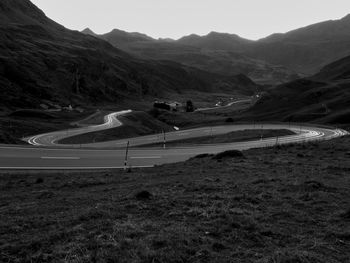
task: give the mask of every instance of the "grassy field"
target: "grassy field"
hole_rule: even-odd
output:
[[[294,135],[295,133],[289,130],[262,130],[256,129],[258,130],[248,130],[236,131],[220,135],[212,136],[207,136],[192,138],[185,139],[173,141],[168,141],[166,146],[181,146],[199,144],[213,144],[224,143],[239,142],[252,140],[256,140],[261,138],[282,137],[280,136]],[[152,144],[144,145],[145,147],[154,146],[162,146],[164,143],[158,143],[156,144]]]
[[[182,163],[161,166],[144,170],[87,172],[19,172],[3,173],[0,177],[0,262],[197,262],[263,262],[269,263],[350,262],[350,136],[332,141],[302,145],[295,145],[245,151],[242,156],[235,152],[218,156],[201,156]]]
[[[75,127],[73,123],[82,119],[86,118],[95,112],[95,110],[88,110],[84,113],[63,111],[61,112],[46,112],[42,110],[20,110],[0,116],[0,143],[20,144],[24,144],[21,138],[29,136],[58,130],[62,130]]]
[[[118,117],[118,118],[123,124],[122,126],[106,130],[96,132],[92,132],[88,133],[67,138],[60,141],[60,143],[71,144],[77,144],[107,141],[140,136],[145,135],[152,134],[157,132],[159,133],[163,131],[174,131],[174,128],[158,120],[153,118],[145,112],[137,111]]]

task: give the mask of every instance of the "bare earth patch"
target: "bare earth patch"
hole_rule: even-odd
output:
[[[0,176],[0,262],[9,262],[207,262],[350,262],[350,137],[315,144],[284,146],[227,154],[222,159],[207,155],[203,155],[183,163],[167,165],[144,170],[87,172],[51,172],[46,174],[37,172],[5,173]]]

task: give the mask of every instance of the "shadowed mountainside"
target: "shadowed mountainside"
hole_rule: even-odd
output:
[[[253,115],[255,119],[264,120],[299,121],[314,121],[324,123],[335,123],[342,124],[349,123],[350,117],[350,56],[349,56],[326,66],[317,74],[311,77],[297,80],[278,86],[266,93],[258,103],[246,113],[251,119]]]
[[[0,90],[2,94],[1,107],[37,107],[43,99],[63,104],[80,104],[110,102],[115,102],[123,99],[138,100],[150,97],[163,97],[189,90],[210,91],[221,89],[246,93],[254,93],[258,87],[251,80],[248,85],[240,82],[241,76],[233,76],[227,77],[184,66],[174,62],[156,61],[150,61],[136,58],[114,47],[105,41],[67,29],[46,17],[44,13],[28,0],[3,0],[0,4]]]

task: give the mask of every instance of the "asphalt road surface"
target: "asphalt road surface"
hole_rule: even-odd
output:
[[[170,141],[212,135],[222,134],[234,131],[249,129],[289,129],[296,133],[295,135],[284,136],[279,138],[269,138],[251,141],[209,145],[193,145],[186,147],[175,147],[167,148],[165,142],[165,148],[161,147],[146,147],[138,148],[138,146],[162,142],[164,142],[164,134],[158,134],[100,143],[77,145],[63,145],[56,143],[61,139],[71,136],[88,132],[106,129],[123,125],[116,117],[131,111],[124,111],[107,115],[105,119],[106,124],[98,125],[66,131],[61,131],[34,136],[26,139],[33,146],[12,146],[4,145],[0,146],[0,169],[44,169],[99,169],[124,168],[126,156],[126,147],[128,140],[131,146],[127,158],[127,166],[136,167],[149,167],[162,164],[184,161],[199,154],[206,153],[211,153],[213,154],[232,149],[243,150],[253,148],[272,146],[278,144],[294,143],[321,140],[327,140],[346,135],[346,131],[338,129],[318,127],[282,124],[250,124],[232,125],[198,128],[194,129],[170,132],[165,134],[165,141]]]
[[[252,99],[250,98],[246,99],[242,99],[233,101],[227,104],[228,105],[221,106],[217,104],[215,107],[199,108],[195,110],[196,112],[207,111],[213,110],[221,108],[226,108],[231,106],[235,104],[247,103],[251,103],[252,101]]]

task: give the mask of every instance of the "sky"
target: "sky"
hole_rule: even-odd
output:
[[[70,29],[81,30],[88,27],[96,33],[101,34],[106,33],[115,28],[127,31],[144,33],[155,38],[170,38],[177,39],[183,36],[191,34],[205,35],[213,31],[237,34],[242,37],[254,40],[262,38],[274,33],[282,33],[311,24],[327,20],[339,19],[350,13],[350,0],[30,0],[41,9],[52,19]]]

